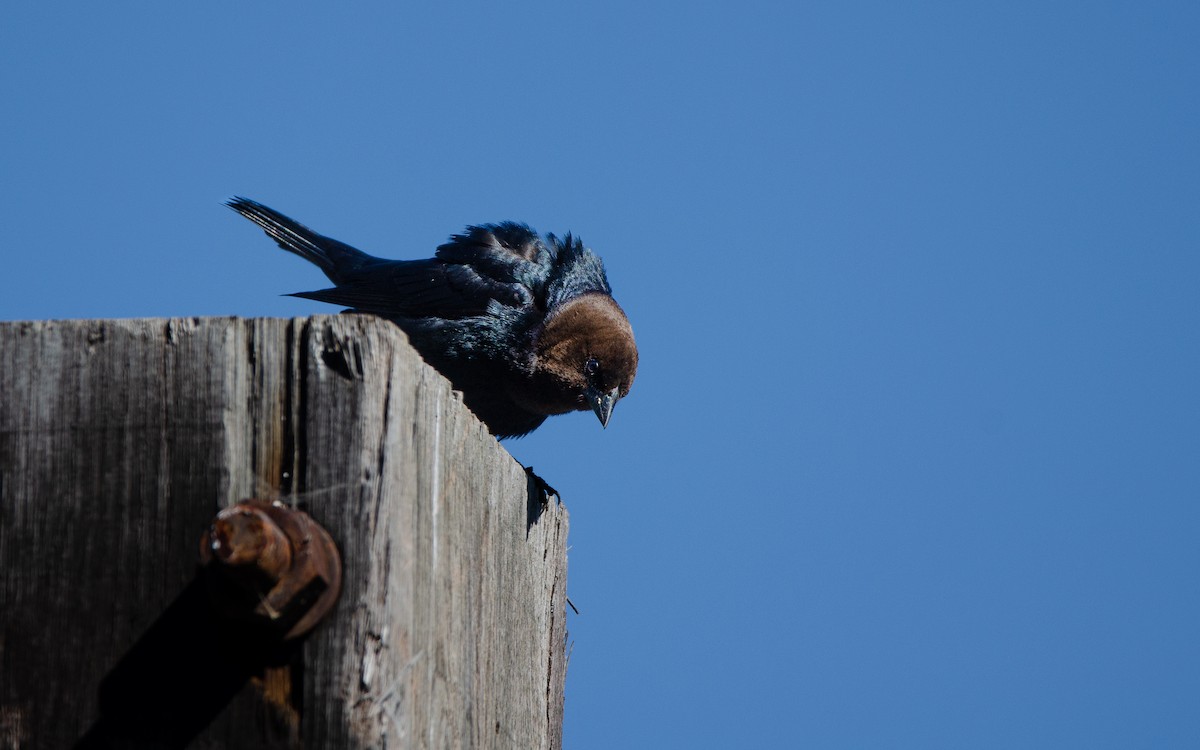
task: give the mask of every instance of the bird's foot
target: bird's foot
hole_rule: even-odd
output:
[[[552,496],[561,504],[561,497],[560,493],[543,479],[535,473],[532,466],[527,466],[525,469],[532,494],[536,493],[542,507],[548,506]]]

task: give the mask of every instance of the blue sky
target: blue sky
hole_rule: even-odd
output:
[[[605,432],[588,413],[561,417],[507,448],[561,490],[571,512],[570,595],[583,614],[572,619],[565,747],[1107,748],[1200,746],[1200,419],[1197,284],[1200,279],[1200,7],[1191,2],[789,3],[717,3],[361,3],[326,9],[292,3],[9,3],[0,26],[0,207],[5,237],[0,319],[217,315],[296,316],[332,309],[280,294],[323,287],[324,278],[219,204],[234,193],[257,199],[378,256],[423,257],[464,224],[517,218],[545,231],[575,232],[602,254],[643,353],[637,383]]]

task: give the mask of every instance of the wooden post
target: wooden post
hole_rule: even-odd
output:
[[[343,315],[290,320],[204,319],[20,322],[0,326],[0,748],[109,747],[338,748],[552,748],[560,746],[565,670],[566,511],[552,501],[547,507],[526,474],[463,405],[446,380],[422,362],[396,326],[372,317]],[[195,574],[201,534],[217,510],[248,497],[275,499],[302,508],[329,531],[342,553],[344,588],[334,611],[298,648],[249,639],[214,612]]]

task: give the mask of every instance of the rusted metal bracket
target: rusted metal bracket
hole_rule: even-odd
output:
[[[227,616],[261,626],[287,640],[296,639],[310,631],[332,608],[340,592],[342,571],[340,555],[330,535],[305,513],[281,503],[249,498],[219,512],[201,538],[200,557],[214,604]]]

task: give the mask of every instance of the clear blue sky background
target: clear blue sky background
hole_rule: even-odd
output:
[[[1192,2],[701,2],[527,2],[359,3],[317,10],[298,3],[8,3],[0,21],[0,214],[4,222],[0,319],[221,315],[299,316],[333,309],[279,294],[323,287],[324,278],[219,203],[234,193],[255,198],[376,255],[420,258],[467,223],[517,218],[550,232],[575,231],[602,254],[643,351],[639,380],[605,432],[588,413],[558,418],[508,449],[561,490],[571,512],[570,594],[583,613],[571,621],[566,748],[1200,748],[1200,314],[1200,6]]]

